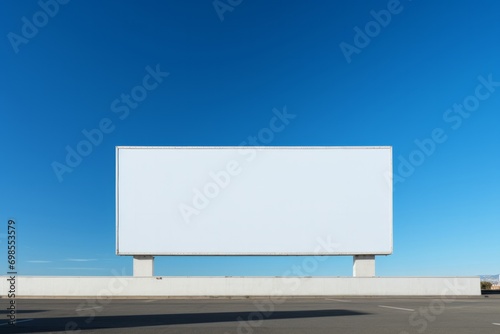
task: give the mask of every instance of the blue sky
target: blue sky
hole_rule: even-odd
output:
[[[18,272],[25,275],[111,275],[114,270],[128,275],[132,274],[132,258],[115,256],[115,145],[237,145],[267,126],[275,108],[297,115],[283,131],[276,133],[271,145],[393,146],[395,179],[394,190],[394,254],[377,258],[377,276],[475,275],[500,273],[498,258],[498,229],[500,222],[500,64],[499,23],[500,4],[496,1],[356,1],[226,1],[132,1],[40,1],[1,1],[0,6],[0,30],[3,36],[0,48],[0,134],[2,158],[0,183],[0,241],[5,255],[0,257],[0,266],[7,269],[6,234],[7,219],[15,219],[18,227]],[[304,261],[302,257],[158,257],[155,262],[155,275],[281,275]],[[85,135],[101,125],[108,131],[97,137],[90,153],[63,171],[56,172],[53,165],[65,164],[68,147],[75,150]],[[351,276],[352,257],[329,257],[308,275]],[[148,90],[138,88],[146,75],[156,71],[156,77],[147,80]],[[134,92],[137,102],[122,100]]]

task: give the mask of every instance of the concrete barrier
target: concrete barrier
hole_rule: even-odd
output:
[[[89,277],[17,276],[16,281],[16,297],[100,297],[104,298],[135,297],[216,297],[273,296],[477,296],[481,294],[479,277],[131,277],[127,276]],[[7,276],[3,276],[0,285],[2,298],[7,298],[10,287]]]

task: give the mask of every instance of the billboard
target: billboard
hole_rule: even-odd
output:
[[[116,147],[116,249],[118,255],[322,255],[391,254],[393,246],[392,227],[392,147],[334,147],[330,146],[288,147],[237,146],[233,147]]]

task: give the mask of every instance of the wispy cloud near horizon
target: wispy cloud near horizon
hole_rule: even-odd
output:
[[[29,260],[25,262],[29,263],[51,263],[54,261],[44,260]]]
[[[89,262],[96,261],[99,259],[82,259],[72,258],[68,258],[70,259],[66,259],[63,261],[74,262]]]
[[[51,269],[60,270],[108,270],[107,268],[103,268],[89,267],[56,267]]]

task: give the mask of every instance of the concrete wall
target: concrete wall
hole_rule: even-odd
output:
[[[16,297],[160,297],[199,297],[222,296],[409,296],[472,296],[481,294],[479,277],[127,277],[123,276],[101,277],[84,277],[18,276],[16,284]],[[3,276],[0,285],[2,298],[6,298],[10,287],[7,276]]]

